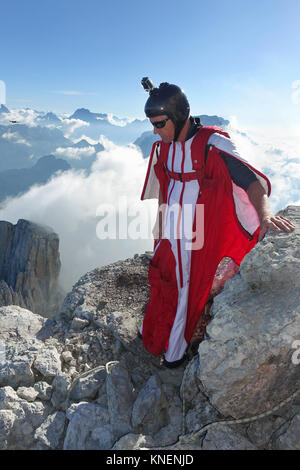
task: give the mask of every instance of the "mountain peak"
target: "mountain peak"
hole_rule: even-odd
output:
[[[79,108],[68,118],[71,119],[79,119],[88,122],[96,122],[100,119],[107,119],[107,114],[98,113],[94,113],[92,112],[88,109],[84,108]]]
[[[87,140],[83,139],[81,139],[81,140],[74,144],[72,147],[79,148],[85,148],[91,146],[92,146]]]
[[[59,123],[60,121],[60,119],[52,112],[48,112],[43,116],[39,116],[38,118],[39,120],[55,122]]]
[[[9,113],[9,109],[4,105],[2,103],[0,106],[0,114],[3,113]]]

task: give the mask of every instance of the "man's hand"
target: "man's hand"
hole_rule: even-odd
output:
[[[272,230],[276,232],[280,232],[282,231],[287,232],[291,232],[295,230],[295,225],[287,219],[282,216],[275,216],[272,214],[269,215],[264,217],[260,224],[260,231],[258,241],[261,241],[269,230]]]
[[[261,241],[269,230],[272,230],[276,232],[291,232],[295,229],[295,225],[287,219],[282,216],[277,216],[273,215],[272,211],[269,204],[267,196],[264,189],[259,181],[254,181],[256,182],[251,183],[247,191],[250,200],[257,212],[260,222],[260,232],[259,236],[258,241]]]

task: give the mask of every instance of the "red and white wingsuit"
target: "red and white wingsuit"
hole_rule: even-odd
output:
[[[153,145],[141,199],[158,198],[160,188],[165,206],[163,217],[163,238],[154,242],[154,254],[149,266],[148,278],[150,286],[150,296],[141,330],[144,346],[155,356],[165,350],[165,358],[169,363],[182,358],[208,298],[219,262],[225,257],[230,257],[239,266],[243,258],[257,244],[259,232],[259,221],[257,213],[250,201],[245,190],[234,183],[221,156],[220,151],[245,163],[254,173],[270,196],[271,186],[267,177],[254,168],[239,156],[227,133],[216,127],[201,127],[195,135],[185,142],[174,142],[167,144],[160,141]],[[197,238],[203,239],[203,243],[192,243]],[[205,163],[205,149],[207,153]]]

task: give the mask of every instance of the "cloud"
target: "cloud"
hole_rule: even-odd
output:
[[[101,142],[105,147],[104,151],[98,153],[97,158],[89,174],[83,170],[69,170],[53,177],[46,185],[35,185],[23,196],[6,201],[6,205],[0,212],[0,219],[16,223],[21,218],[48,225],[59,235],[60,243],[60,254],[62,263],[61,276],[61,283],[66,290],[70,290],[79,277],[92,269],[123,259],[131,257],[136,253],[142,253],[153,248],[153,241],[151,235],[157,208],[157,201],[140,201],[140,196],[146,172],[147,164],[140,151],[134,146],[121,147],[113,144],[102,137]],[[139,214],[143,218],[142,225],[149,226],[149,239],[118,238],[118,232],[116,239],[99,239],[99,226],[105,218],[107,213],[107,207],[111,209],[112,219],[114,215],[119,225],[121,220],[128,222],[128,230],[133,227],[134,221],[139,219]]]
[[[80,159],[89,157],[94,154],[95,154],[95,149],[92,147],[86,147],[78,148],[70,147],[64,148],[58,147],[54,153],[57,156],[71,159],[80,160]]]
[[[41,113],[31,109],[11,109],[8,113],[2,114],[0,117],[1,124],[10,125],[11,125],[11,121],[16,121],[20,124],[24,124],[30,127],[36,127],[37,125],[35,121],[35,120]]]
[[[73,140],[74,143],[76,143],[82,140],[88,141],[87,142],[91,145],[95,145],[99,143],[100,143],[100,139],[96,140],[91,138],[92,137],[87,136],[84,134],[82,134],[80,138],[76,139]]]
[[[118,117],[111,115],[113,114],[108,114],[107,117],[107,121],[111,124],[116,126],[123,127],[127,125],[128,124],[128,120],[126,118],[122,119],[116,118]]]
[[[88,127],[90,124],[88,122],[80,120],[81,119],[62,119],[62,120],[59,126],[57,126],[63,133],[67,138],[71,137],[75,130],[81,127]]]
[[[16,132],[11,132],[11,130],[6,131],[8,132],[3,133],[1,137],[4,139],[11,141],[11,142],[25,145],[31,147],[31,144],[24,139]]]
[[[275,213],[289,205],[297,205],[300,197],[300,128],[296,125],[285,129],[281,127],[263,127],[248,129],[244,129],[238,123],[236,119],[232,119],[228,130],[233,141],[234,141],[241,156],[247,160],[255,167],[267,175],[271,181],[272,189],[270,200],[271,207]]]

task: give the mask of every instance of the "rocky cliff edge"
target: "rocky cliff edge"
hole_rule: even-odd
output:
[[[149,296],[147,276],[150,253],[142,255],[91,271],[79,279],[65,299],[58,315],[48,320],[23,308],[10,305],[0,308],[0,449],[143,449],[147,448],[186,449],[232,449],[236,450],[267,449],[299,449],[300,431],[299,363],[300,359],[300,206],[289,206],[282,214],[294,222],[298,228],[291,234],[270,234],[244,259],[239,273],[227,283],[223,292],[216,297],[211,311],[212,319],[196,356],[187,364],[172,371],[161,366],[161,357],[153,357],[144,348],[137,334]],[[209,423],[224,420],[228,422],[207,428],[204,433],[199,430]],[[237,420],[251,417],[256,419],[241,423]]]

